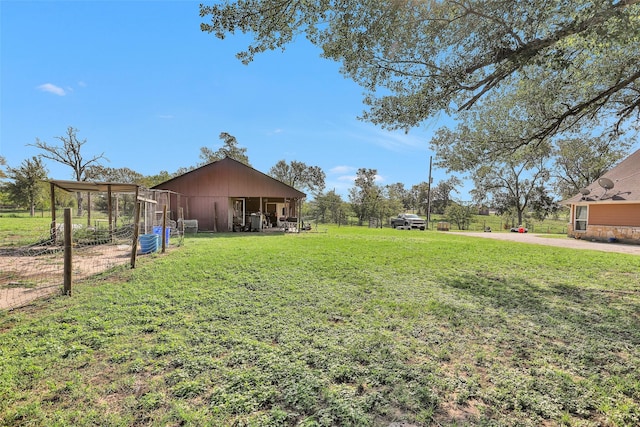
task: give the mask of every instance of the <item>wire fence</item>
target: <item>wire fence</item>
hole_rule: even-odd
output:
[[[30,244],[5,245],[0,241],[0,310],[12,309],[24,306],[39,298],[64,294],[65,274],[70,274],[70,280],[75,286],[84,280],[117,267],[127,265],[134,266],[135,258],[138,254],[157,252],[162,245],[155,245],[153,250],[141,251],[134,224],[130,223],[112,227],[87,226],[79,224],[70,224],[71,244],[65,246],[64,237],[66,224],[57,224],[56,229],[42,228]],[[182,244],[184,234],[179,231],[175,222],[170,221],[164,229],[166,233],[164,239],[167,246],[171,240],[174,246]],[[158,242],[162,241],[162,224],[160,220],[153,230],[158,234]],[[70,263],[65,271],[65,248],[71,248]]]

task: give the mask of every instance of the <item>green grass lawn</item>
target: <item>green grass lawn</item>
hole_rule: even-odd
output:
[[[23,211],[4,211],[0,213],[0,247],[5,246],[28,245],[50,238],[51,220],[51,212],[44,213],[38,212],[33,218],[27,213]],[[77,224],[86,225],[87,221],[86,217],[72,217],[72,223]],[[64,220],[64,210],[59,210],[56,215],[56,220],[57,224],[63,224]],[[100,215],[95,213],[94,216]]]
[[[640,420],[640,256],[584,251],[475,238],[445,233],[330,226],[327,233],[288,234],[234,233],[186,237],[183,246],[166,254],[140,257],[136,270],[121,268],[75,287],[73,297],[60,297],[11,312],[0,313],[0,426],[178,426],[395,426],[438,425],[531,426],[635,426]]]

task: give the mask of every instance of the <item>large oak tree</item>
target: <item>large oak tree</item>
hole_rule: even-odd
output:
[[[320,167],[316,166],[309,166],[302,162],[298,161],[292,161],[288,163],[284,160],[280,160],[270,169],[268,174],[274,178],[288,185],[301,191],[308,190],[315,196],[321,194],[324,189],[326,175]]]
[[[253,42],[237,56],[245,63],[251,62],[256,54],[267,50],[284,48],[302,34],[321,49],[323,56],[341,63],[343,73],[365,88],[364,102],[369,107],[362,117],[385,128],[408,130],[440,112],[455,116],[460,112],[478,110],[487,96],[510,96],[517,92],[533,98],[539,109],[538,120],[519,135],[515,144],[537,143],[569,129],[589,127],[617,131],[637,121],[640,108],[640,0],[540,0],[518,1],[490,0],[386,0],[377,1],[333,0],[235,0],[209,6],[201,4],[200,15],[210,20],[201,24],[201,29],[222,38],[237,32],[252,34]]]

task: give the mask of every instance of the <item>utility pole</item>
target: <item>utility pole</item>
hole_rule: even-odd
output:
[[[427,225],[431,224],[430,223],[430,218],[431,198],[431,184],[432,177],[431,179],[432,167],[432,156],[430,156],[429,167],[428,188],[428,194],[427,215]]]

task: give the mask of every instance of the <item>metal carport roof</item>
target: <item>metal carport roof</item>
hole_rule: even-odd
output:
[[[95,192],[104,192],[135,193],[140,186],[136,184],[125,183],[105,182],[76,181],[64,180],[48,180],[51,184],[63,190],[70,192],[80,191]]]

